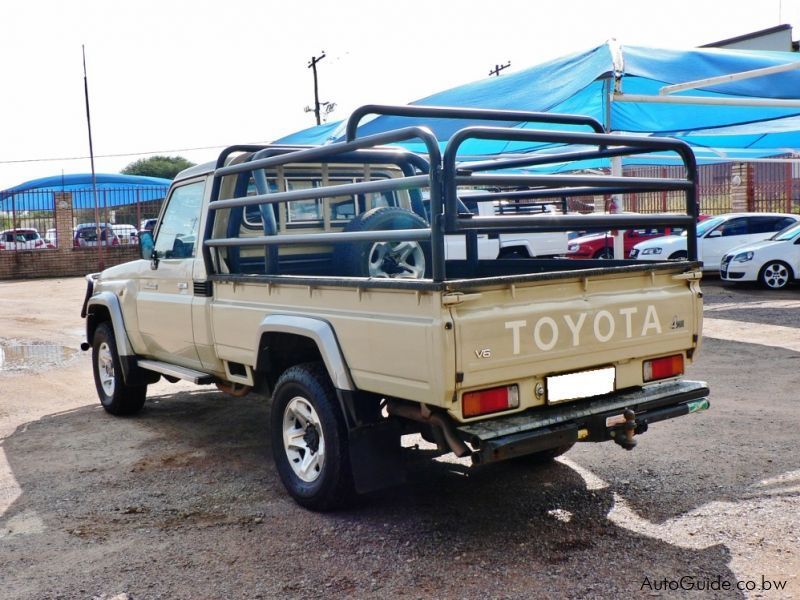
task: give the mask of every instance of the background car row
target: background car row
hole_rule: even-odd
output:
[[[139,232],[134,225],[101,223],[99,227],[94,223],[83,223],[76,226],[73,230],[73,247],[96,247],[98,243],[98,228],[99,230],[100,244],[114,246],[130,244],[137,244]],[[19,228],[0,231],[0,250],[33,250],[57,247],[57,233],[55,228],[48,229],[43,239],[35,228]],[[144,226],[151,221],[155,223],[155,219],[149,219],[142,222]]]
[[[698,254],[705,271],[719,271],[722,280],[733,282],[759,282],[765,287],[771,289],[783,289],[800,274],[800,215],[781,213],[731,213],[709,218],[697,226]],[[634,245],[629,257],[641,260],[668,260],[686,257],[686,233],[681,236],[668,236],[656,238]]]

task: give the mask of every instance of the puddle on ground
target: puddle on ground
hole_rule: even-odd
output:
[[[64,365],[76,355],[78,350],[59,345],[28,343],[5,343],[0,340],[0,372],[7,371],[21,371],[36,370],[60,367]]]

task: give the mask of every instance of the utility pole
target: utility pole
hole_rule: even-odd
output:
[[[85,55],[85,46],[82,44],[82,50],[84,77],[84,82],[85,102],[90,154],[92,188],[94,204],[95,223],[98,254],[98,268],[102,270],[104,268],[102,231],[100,225],[95,166],[93,148],[89,101],[88,80]],[[108,237],[111,232],[105,232]]]
[[[501,65],[496,64],[494,70],[490,70],[489,75],[489,76],[496,75],[494,76],[499,76],[501,71],[511,66],[511,61],[509,61],[505,64]]]
[[[315,115],[317,125],[321,125],[320,106],[318,88],[317,63],[324,59],[326,55],[324,49],[319,56],[312,57],[307,67],[312,69],[314,81],[314,107],[313,111]]]

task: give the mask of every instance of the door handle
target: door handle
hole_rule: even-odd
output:
[[[157,290],[158,288],[158,283],[154,282],[146,282],[142,285],[144,289],[153,290]]]
[[[187,290],[188,288],[188,283],[184,282],[178,282],[177,284],[177,288],[180,290]]]

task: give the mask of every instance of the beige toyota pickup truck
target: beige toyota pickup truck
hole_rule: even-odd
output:
[[[700,347],[702,296],[693,230],[697,217],[694,160],[689,148],[675,140],[608,135],[594,120],[576,116],[453,108],[366,106],[350,117],[347,141],[319,147],[235,146],[223,151],[216,163],[191,168],[174,179],[153,233],[140,236],[141,259],[90,275],[83,310],[97,393],[105,410],[116,415],[137,413],[145,405],[147,386],[161,379],[211,384],[236,397],[255,391],[271,397],[270,437],[277,470],[288,492],[302,505],[318,511],[340,507],[355,495],[403,482],[411,448],[402,447],[401,436],[412,433],[477,465],[508,459],[539,461],[555,458],[576,443],[612,441],[630,450],[652,423],[708,409],[706,383],[681,379]],[[477,235],[659,226],[690,228],[688,259],[644,264],[633,260],[481,259],[477,250]],[[635,215],[515,214],[483,216],[460,210],[459,194],[468,189],[483,202],[532,201],[657,191],[684,195],[686,214]],[[592,158],[652,153],[675,152],[685,163],[685,177],[676,179],[615,177],[593,174],[547,174],[546,165]],[[568,131],[472,125],[455,131],[444,148],[423,122],[439,120],[561,123]],[[413,118],[412,125],[364,137],[356,136],[358,121],[369,112]],[[512,143],[517,147],[560,144],[559,152],[520,152],[476,161],[474,147]],[[463,236],[467,256],[454,259],[446,257],[445,236]],[[397,146],[412,141],[426,150],[415,154]],[[465,141],[470,149],[470,162],[460,156]]]

